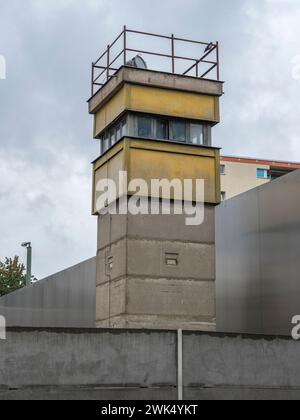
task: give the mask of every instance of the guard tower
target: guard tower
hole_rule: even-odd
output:
[[[100,157],[93,162],[93,214],[98,217],[97,273],[96,300],[96,322],[98,327],[123,328],[151,328],[214,331],[216,324],[215,279],[215,229],[214,214],[215,206],[220,203],[220,163],[219,148],[212,147],[212,127],[220,122],[219,99],[223,93],[223,85],[219,76],[219,43],[207,43],[129,30],[125,26],[123,31],[92,66],[92,95],[89,101],[89,111],[94,117],[94,138],[98,140],[100,147]],[[130,199],[131,192],[127,190],[127,183],[134,179],[144,179],[149,186],[152,179],[203,179],[205,183],[205,222],[198,226],[186,226],[185,215],[141,214],[99,214],[96,203],[99,197],[97,186],[100,181],[107,178],[119,184],[121,171],[127,172],[127,178],[118,192],[117,201]],[[167,197],[163,189],[154,197],[158,204]],[[149,46],[152,41],[159,47],[145,51],[145,45]],[[144,200],[153,197],[151,192],[144,194]],[[189,54],[189,50],[196,51],[194,59]],[[175,207],[176,195],[171,205]],[[166,51],[162,51],[162,45],[166,45]]]

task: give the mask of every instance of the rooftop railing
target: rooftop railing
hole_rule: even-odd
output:
[[[219,81],[220,77],[219,52],[219,46],[218,42],[205,42],[179,38],[174,35],[168,36],[145,32],[131,30],[124,26],[123,30],[117,38],[115,39],[92,65],[92,87],[91,92],[92,96],[108,81],[111,79],[121,66],[126,66],[131,59],[136,55],[146,56],[148,61],[148,59],[153,61],[148,65],[148,69],[201,78],[208,78]],[[196,57],[186,56],[185,51],[193,49]],[[154,38],[158,44],[157,47],[152,47]],[[143,48],[137,47],[143,43]]]

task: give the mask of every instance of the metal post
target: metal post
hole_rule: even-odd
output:
[[[219,54],[219,43],[217,40],[216,45],[216,53],[217,57],[216,62],[217,60],[217,79],[219,82],[220,78],[220,69]]]
[[[174,75],[175,71],[175,49],[174,34],[171,35],[172,52],[172,72]]]
[[[94,63],[92,63],[92,72],[91,79],[92,77],[91,86],[92,84],[91,92],[91,96],[95,95],[94,94]]]
[[[107,50],[107,81],[109,80],[110,76],[110,45],[108,45]]]
[[[177,364],[178,362],[177,371],[177,381],[178,397],[178,401],[182,401],[183,399],[183,337],[182,330],[178,330],[177,337]]]
[[[125,24],[124,29],[124,46],[123,44],[124,50],[124,65],[126,65],[127,61],[127,28]]]
[[[27,248],[27,262],[26,279],[26,284],[28,287],[31,283],[32,271],[32,248],[30,243],[29,246]]]
[[[27,252],[27,256],[26,273],[26,286],[27,286],[31,285],[32,271],[32,247],[30,242],[25,242],[27,243],[22,243],[22,247],[26,248]]]

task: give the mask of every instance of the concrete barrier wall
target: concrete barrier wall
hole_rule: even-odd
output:
[[[83,399],[106,400],[177,400],[177,332],[120,330],[8,329],[7,340],[0,341],[0,400],[13,399]],[[183,337],[183,372],[184,400],[217,399],[300,399],[300,343],[286,338],[274,337],[225,335],[209,333],[194,333],[184,332]]]

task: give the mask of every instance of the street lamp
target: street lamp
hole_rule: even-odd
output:
[[[21,246],[27,249],[27,257],[26,276],[26,286],[27,286],[31,285],[31,281],[32,273],[31,274],[32,266],[32,249],[31,242],[25,242],[21,244]]]

